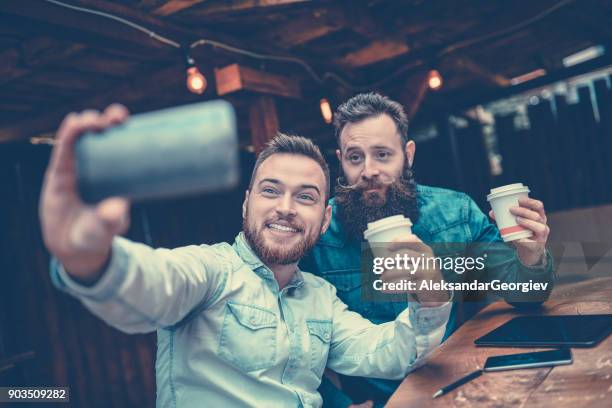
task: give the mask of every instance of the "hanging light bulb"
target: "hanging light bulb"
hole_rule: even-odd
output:
[[[320,109],[322,116],[324,120],[327,124],[331,123],[333,118],[333,114],[330,103],[329,102],[326,98],[322,98],[320,101]]]
[[[204,76],[199,70],[195,64],[195,61],[186,53],[186,85],[190,92],[197,94],[201,94],[205,91],[207,84],[206,78]]]
[[[428,83],[429,88],[433,90],[437,90],[441,88],[443,81],[442,77],[438,71],[434,69],[429,72]]]
[[[202,94],[206,88],[207,82],[203,74],[199,71],[197,67],[194,66],[187,69],[187,82],[186,80],[187,88],[193,93]]]

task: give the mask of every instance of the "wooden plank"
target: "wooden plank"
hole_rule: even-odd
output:
[[[325,36],[341,29],[345,26],[346,20],[343,13],[335,9],[326,9],[315,10],[311,13],[296,19],[290,19],[286,22],[276,26],[263,34],[264,38],[283,48],[291,48]]]
[[[132,28],[106,18],[69,9],[45,2],[30,0],[8,0],[0,2],[0,11],[5,13],[19,15],[53,24],[62,27],[78,30],[99,36],[109,40],[122,41],[151,49],[158,49],[172,51],[167,45],[155,40],[145,33],[140,34]],[[187,38],[185,30],[178,29],[154,17],[122,5],[101,0],[76,0],[69,3],[73,5],[90,8],[95,10],[114,14],[141,24],[145,25],[150,29],[160,34],[170,35],[181,41]]]
[[[236,64],[232,64],[223,68],[215,69],[215,77],[218,95],[220,96],[239,91],[250,91],[258,93],[288,97],[293,98],[301,98],[301,90],[299,82],[295,79],[276,74],[272,74]]]
[[[15,79],[20,78],[32,73],[35,68],[70,57],[82,51],[86,45],[75,43],[68,43],[44,37],[37,37],[26,41],[18,49],[14,48],[3,51],[0,55],[0,84],[6,83]]]
[[[206,0],[169,0],[164,4],[153,11],[153,15],[154,14],[162,16],[167,16],[182,11],[195,5],[201,3]]]
[[[87,108],[102,109],[112,102],[120,102],[125,104],[144,99],[150,96],[153,90],[180,84],[184,82],[184,68],[182,64],[170,67],[153,73],[149,75],[142,75],[133,80],[125,82],[108,90],[98,94],[87,100],[60,107],[17,124],[13,126],[0,129],[0,142],[33,136],[46,131],[54,131],[58,126],[65,115],[72,111],[79,111]]]
[[[402,40],[390,39],[383,39],[373,41],[364,47],[352,52],[348,53],[341,58],[336,60],[336,62],[342,65],[354,68],[366,66],[402,55],[407,53],[410,51],[410,47]]]
[[[204,5],[191,13],[199,18],[204,18],[208,21],[210,21],[228,16],[234,16],[239,13],[244,13],[253,12],[257,10],[264,10],[269,13],[275,11],[280,8],[291,5],[311,1],[309,0],[218,0]]]
[[[255,153],[258,154],[264,149],[266,143],[275,136],[279,129],[279,124],[276,106],[273,96],[261,95],[256,97],[253,103],[249,108],[249,120],[251,131],[251,138]]]
[[[464,69],[472,73],[477,76],[482,78],[491,83],[500,87],[510,86],[511,84],[510,80],[506,77],[500,74],[495,73],[491,71],[483,66],[477,63],[470,58],[463,56],[456,56],[452,58],[452,62],[455,67]]]

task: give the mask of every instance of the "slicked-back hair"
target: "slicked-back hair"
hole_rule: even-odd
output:
[[[335,133],[338,145],[340,147],[340,136],[342,131],[346,124],[359,122],[365,119],[385,114],[389,115],[395,123],[401,138],[403,147],[410,140],[408,136],[408,119],[403,107],[401,104],[377,93],[371,92],[369,93],[362,93],[354,96],[339,106],[334,116],[334,121]]]
[[[330,197],[330,175],[328,165],[320,150],[311,140],[301,136],[292,135],[288,135],[278,132],[274,138],[267,142],[266,146],[260,153],[255,163],[251,178],[249,185],[249,190],[251,192],[256,175],[258,169],[265,160],[276,154],[290,154],[303,156],[312,159],[319,164],[324,173],[326,185],[325,188],[325,204]]]

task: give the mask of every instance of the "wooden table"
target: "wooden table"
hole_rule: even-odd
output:
[[[502,301],[487,307],[460,328],[437,350],[431,356],[426,365],[416,370],[407,377],[389,400],[387,407],[504,407],[508,406],[535,407],[547,406],[579,408],[588,407],[612,407],[612,335],[594,348],[573,349],[574,364],[549,368],[526,369],[484,374],[480,377],[450,393],[433,400],[432,393],[468,373],[484,366],[487,356],[535,351],[540,349],[475,347],[474,340],[521,313]],[[612,278],[601,278],[556,288],[551,298],[537,314],[597,314],[612,313]]]

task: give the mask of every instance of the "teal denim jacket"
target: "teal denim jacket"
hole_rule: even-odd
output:
[[[503,282],[549,282],[548,289],[537,301],[541,302],[547,299],[554,282],[553,261],[550,253],[546,252],[546,259],[542,266],[528,267],[521,263],[512,244],[504,244],[497,228],[467,194],[446,189],[417,185],[419,218],[412,228],[413,233],[426,243],[433,246],[435,255],[437,249],[448,247],[446,255],[476,257],[487,253],[486,269],[481,272],[456,275],[457,279],[487,281],[498,279]],[[336,287],[338,296],[350,308],[376,324],[394,320],[407,306],[407,302],[371,302],[362,300],[361,241],[347,237],[341,224],[336,216],[336,206],[332,198],[332,223],[316,246],[299,266],[324,278]],[[499,296],[516,305],[534,304],[513,293],[511,298],[502,293],[488,295],[482,302],[466,302],[461,306],[462,320],[467,320],[485,305]],[[386,400],[400,383],[368,379],[379,399]],[[446,338],[457,328],[459,307],[455,302],[447,327]],[[323,397],[326,403],[331,396],[327,392]]]

